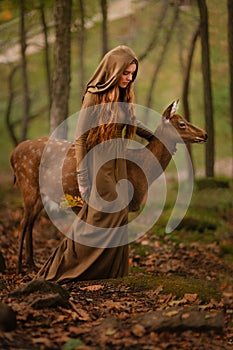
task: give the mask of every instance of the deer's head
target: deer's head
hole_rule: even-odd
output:
[[[178,114],[176,112],[179,104],[179,100],[176,100],[169,105],[163,113],[162,117],[162,121],[160,127],[160,131],[167,135],[165,137],[177,143],[183,142],[188,143],[201,143],[206,142],[208,137],[207,133],[203,130],[193,125]]]

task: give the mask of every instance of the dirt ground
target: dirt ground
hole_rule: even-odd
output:
[[[61,349],[66,350],[79,349],[83,350],[94,349],[146,349],[161,350],[165,349],[206,350],[233,349],[233,265],[224,259],[217,244],[202,245],[198,243],[187,246],[183,243],[177,244],[164,237],[144,236],[138,243],[130,245],[130,273],[128,278],[109,280],[74,282],[62,286],[62,290],[54,290],[52,285],[40,286],[33,289],[13,294],[10,293],[24,287],[35,277],[36,272],[24,267],[24,273],[16,275],[19,225],[23,210],[16,203],[12,209],[7,203],[2,203],[0,209],[0,247],[6,263],[6,271],[0,275],[0,291],[1,301],[11,307],[16,313],[16,329],[9,331],[0,331],[0,349]],[[57,245],[62,237],[53,227],[46,216],[42,215],[35,226],[34,235],[35,262],[39,268]],[[232,212],[227,215],[231,230],[233,229]],[[10,200],[14,204],[14,198]]]

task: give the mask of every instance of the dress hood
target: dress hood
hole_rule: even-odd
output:
[[[136,77],[138,69],[138,61],[136,56],[134,52],[127,46],[122,45],[115,48],[110,51],[104,56],[90,80],[87,85],[86,92],[88,91],[92,93],[102,93],[115,85],[118,81],[121,75],[124,71],[133,61],[136,63],[137,67],[132,80],[133,82]]]

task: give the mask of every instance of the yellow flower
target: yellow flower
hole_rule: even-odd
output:
[[[69,194],[65,194],[62,198],[62,199],[60,203],[60,207],[63,209],[67,209],[71,207],[82,207],[83,205],[83,201],[81,197],[79,196],[73,196]]]

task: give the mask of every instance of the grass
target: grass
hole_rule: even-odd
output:
[[[232,185],[231,180],[222,179],[218,182],[215,180],[207,180],[209,185],[204,188],[202,184],[206,182],[206,179],[196,181],[191,201],[189,207],[185,216],[175,230],[168,234],[165,234],[164,229],[171,214],[174,205],[176,194],[176,184],[169,192],[169,196],[166,202],[164,211],[156,224],[150,231],[151,237],[159,235],[178,244],[182,243],[189,246],[196,242],[203,246],[214,243],[220,246],[222,256],[226,258],[229,261],[233,262],[233,251],[232,247],[233,227],[229,217],[232,217],[233,208]],[[223,183],[228,186],[224,188]],[[212,187],[210,184],[212,181]]]

